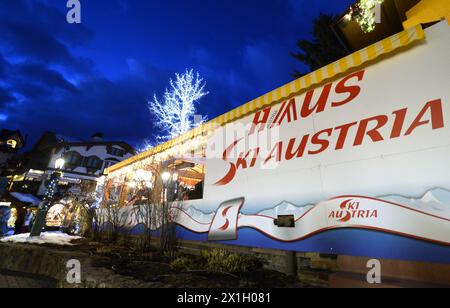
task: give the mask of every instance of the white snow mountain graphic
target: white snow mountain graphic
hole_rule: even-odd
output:
[[[391,195],[380,197],[378,199],[392,202],[423,212],[448,219],[450,219],[450,191],[438,188],[427,191],[422,197],[416,198],[412,198],[395,195]],[[271,208],[263,210],[256,214],[275,218],[279,215],[294,215],[296,220],[301,217],[312,208],[316,205],[310,204],[299,206],[287,201],[284,201]],[[210,223],[214,218],[215,212],[205,213],[191,206],[191,207],[183,210],[191,217],[201,223]]]
[[[205,213],[191,206],[190,208],[184,209],[184,212],[197,221],[201,223],[211,223],[213,219],[215,214],[214,212],[210,213]]]
[[[421,198],[410,198],[399,196],[394,195],[381,197],[380,199],[396,203],[430,214],[442,217],[450,220],[450,191],[440,188],[430,190],[424,194]]]
[[[315,206],[310,204],[311,205],[298,206],[292,203],[285,201],[284,201],[272,208],[259,212],[258,215],[268,216],[271,217],[276,218],[280,215],[294,215],[294,218],[297,219],[304,215],[309,210]]]

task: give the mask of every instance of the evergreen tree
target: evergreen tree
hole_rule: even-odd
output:
[[[292,53],[292,56],[303,63],[308,66],[311,72],[316,70],[344,57],[349,54],[349,53],[339,41],[332,28],[337,17],[321,14],[320,17],[313,21],[313,29],[312,33],[313,37],[312,41],[306,40],[298,40],[297,45],[300,50],[301,51]],[[298,71],[294,71],[293,76],[298,78],[306,74]]]

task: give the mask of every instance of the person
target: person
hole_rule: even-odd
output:
[[[189,200],[198,200],[203,198],[203,181],[199,181],[195,186],[194,190],[190,192],[189,196]]]
[[[10,214],[10,209],[7,207],[0,207],[0,237],[5,236],[8,232],[8,222]]]
[[[177,180],[173,180],[175,181],[170,181],[167,188],[167,202],[171,202],[176,201],[178,195],[179,185],[179,181]]]
[[[25,215],[23,224],[21,229],[21,233],[29,233],[31,229],[31,224],[34,216],[32,211],[31,208],[27,208],[26,214]]]

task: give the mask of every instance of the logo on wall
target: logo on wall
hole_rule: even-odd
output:
[[[329,219],[334,219],[341,222],[348,222],[354,218],[362,219],[367,218],[367,219],[372,218],[378,218],[378,209],[366,209],[362,206],[360,202],[356,201],[353,199],[349,199],[344,201],[340,205],[340,210],[332,210],[328,216]]]
[[[238,217],[240,210],[244,203],[245,198],[238,198],[233,200],[227,201],[221,204],[213,219],[208,236],[208,240],[212,241],[229,240],[237,240]]]

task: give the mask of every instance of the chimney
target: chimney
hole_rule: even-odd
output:
[[[96,141],[98,142],[103,141],[103,134],[99,132],[94,134],[91,137],[91,141]]]

